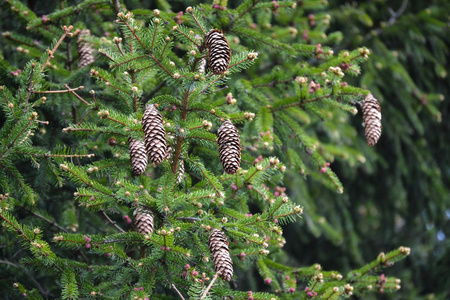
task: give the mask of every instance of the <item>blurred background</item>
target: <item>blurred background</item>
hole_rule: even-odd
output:
[[[330,45],[336,52],[366,46],[372,53],[368,62],[364,63],[359,77],[348,79],[349,83],[369,89],[380,102],[382,109],[383,135],[374,148],[364,146],[362,120],[360,115],[350,119],[359,134],[352,138],[364,154],[351,163],[338,157],[330,164],[345,186],[343,195],[324,188],[320,180],[300,176],[294,172],[288,173],[285,184],[290,197],[305,207],[304,219],[284,227],[286,255],[281,259],[293,266],[307,266],[318,262],[325,268],[346,272],[376,258],[381,251],[387,252],[400,246],[411,247],[411,256],[386,272],[390,275],[402,278],[402,289],[396,294],[371,296],[377,299],[450,299],[450,163],[449,78],[449,49],[450,1],[405,0],[397,1],[374,0],[370,1],[329,1],[329,6],[321,12],[331,15],[329,32],[342,31],[342,39]],[[0,4],[0,31],[24,32],[24,27],[3,0]],[[14,44],[1,39],[1,54],[12,65],[20,66],[26,62],[14,55]],[[0,257],[0,280],[26,274],[40,278],[37,274],[25,269],[2,265]],[[31,1],[25,1],[39,16],[51,12],[59,5],[56,1]],[[44,203],[56,206],[57,199],[70,198],[73,192],[69,186],[67,190],[53,189],[54,196]],[[131,1],[125,1],[128,8],[154,8],[163,1]],[[189,5],[195,5],[196,1],[180,1],[172,2],[172,11],[182,11]],[[4,257],[17,255],[6,250],[7,241],[1,240],[0,253]],[[260,281],[247,283],[257,291],[266,288]],[[8,84],[11,80],[2,70],[0,84]],[[67,139],[57,129],[52,135]],[[234,7],[233,1],[229,1],[230,7]]]
[[[286,247],[298,263],[320,262],[327,269],[349,270],[357,265],[374,258],[382,251],[388,251],[401,245],[411,247],[411,256],[385,272],[402,278],[402,288],[398,294],[389,295],[396,299],[450,299],[450,153],[449,88],[449,40],[450,1],[330,1],[331,29],[343,32],[343,39],[336,49],[352,49],[362,46],[368,47],[372,53],[369,61],[362,65],[362,74],[351,83],[369,89],[381,103],[383,134],[374,149],[365,149],[365,162],[354,167],[337,160],[331,165],[345,186],[344,195],[339,195],[325,190],[313,182],[291,177],[292,185],[303,186],[296,195],[301,203],[305,201],[306,216],[302,222],[289,225],[285,231],[288,242]],[[354,124],[362,135],[361,119],[354,117]],[[288,241],[296,240],[300,239],[301,247]],[[383,299],[383,295],[377,295],[376,299]]]

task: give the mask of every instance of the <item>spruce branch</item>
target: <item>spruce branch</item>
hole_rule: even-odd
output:
[[[56,51],[63,41],[67,35],[72,35],[74,34],[70,32],[73,28],[73,26],[71,24],[68,28],[65,24],[63,27],[64,33],[57,42],[52,50],[48,50],[48,55],[47,59],[43,65],[41,66],[40,73],[42,73],[52,58],[53,58]]]
[[[146,52],[151,52],[151,50],[149,51],[146,46],[140,38],[135,31],[126,20],[127,16],[122,13],[119,13],[118,15],[120,19],[118,20],[123,23],[124,23],[144,50]]]
[[[227,27],[229,30],[234,26],[235,22],[241,19],[241,17],[242,17],[254,8],[261,0],[253,0],[251,5],[243,11],[236,17],[235,17],[229,22]]]
[[[107,58],[112,61],[115,61],[113,57],[112,57],[102,49],[99,49],[98,52],[99,53]]]
[[[168,37],[167,36],[165,44],[160,56],[159,60],[160,60],[162,59],[168,44],[170,43],[170,38]]]
[[[27,94],[24,107],[24,114],[29,110],[28,105],[29,100],[32,93],[32,87],[34,83],[32,79],[33,77],[35,66],[34,62],[33,64],[32,62],[31,68],[30,77],[29,75],[27,90]]]
[[[27,236],[23,231],[22,229],[14,225],[13,222],[12,222],[2,214],[1,210],[0,212],[0,218],[1,218],[7,223],[8,223],[11,228],[12,228],[20,235],[26,240],[30,243],[32,242],[32,239]]]
[[[214,184],[209,177],[201,167],[196,163],[192,160],[188,158],[185,159],[187,160],[199,169],[202,174],[208,181],[214,189],[215,190],[217,195],[220,195],[222,193]]]
[[[123,52],[121,47],[120,46],[121,39],[115,38],[113,40],[118,50],[121,54],[123,56],[125,56],[124,52]]]
[[[156,36],[159,23],[160,22],[159,19],[157,19],[158,21],[155,20],[155,26],[153,34],[152,41],[150,49],[153,51],[155,40]]]
[[[68,89],[64,90],[58,90],[40,91],[34,91],[32,92],[36,94],[41,93],[45,93],[49,94],[58,93],[70,93],[70,92],[79,90],[84,89],[84,86],[80,86],[76,88],[71,88],[66,85],[63,85]]]
[[[97,132],[111,134],[115,134],[127,137],[128,135],[123,133],[106,130],[103,130],[91,128],[81,128],[67,127],[62,129],[62,131],[67,133],[73,131],[80,131]]]
[[[128,63],[132,61],[140,59],[145,58],[148,56],[146,55],[140,55],[142,56],[138,56],[127,60],[110,66],[112,68],[116,68]]]
[[[197,25],[200,29],[202,31],[203,35],[206,35],[206,33],[202,26],[200,24],[197,18],[194,13],[193,9],[191,8],[192,9],[187,9],[187,11],[192,17]]]
[[[5,90],[3,86],[0,86],[0,90],[2,91],[3,97],[5,101],[6,106],[10,107],[11,110],[14,118],[16,120],[18,120],[15,114],[14,109],[12,106],[11,108],[9,104],[13,102],[10,102],[5,93]]]
[[[198,44],[197,42],[193,40],[181,30],[176,30],[180,33],[190,41],[198,47],[196,48],[201,48],[202,45]],[[166,44],[167,46],[167,43]]]

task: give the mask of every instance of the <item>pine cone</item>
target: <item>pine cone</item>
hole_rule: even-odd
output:
[[[144,144],[140,141],[129,138],[129,150],[130,158],[132,169],[133,174],[137,176],[141,175],[145,172],[148,162],[146,151]]]
[[[94,48],[93,50],[92,45],[91,43],[84,40],[85,35],[86,36],[90,36],[90,30],[86,29],[80,31],[78,35],[77,42],[76,42],[79,55],[78,69],[79,68],[80,69],[88,65],[93,63],[95,60],[93,54]]]
[[[224,170],[227,174],[232,174],[236,173],[240,166],[241,156],[241,145],[237,128],[232,124],[230,120],[226,120],[221,126],[218,130],[218,137],[217,141],[219,148],[219,157]]]
[[[206,59],[204,58],[202,58],[199,63],[198,70],[200,74],[204,74],[205,73],[206,63]]]
[[[152,212],[148,209],[140,207],[133,212],[135,219],[134,221],[137,231],[142,234],[149,234],[149,235],[153,232],[154,226],[154,221]]]
[[[208,50],[208,61],[210,68],[214,74],[223,74],[228,68],[230,62],[231,56],[231,50],[226,39],[224,35],[221,31],[216,29],[212,29],[207,33],[205,38],[206,46]]]
[[[146,109],[143,116],[142,121],[142,125],[145,136],[145,147],[150,161],[156,165],[160,164],[166,156],[167,148],[167,143],[165,131],[163,124],[161,115],[153,104],[149,104]]]
[[[177,180],[177,184],[180,184],[182,181],[184,177],[185,169],[184,161],[180,159],[178,162]]]
[[[362,107],[363,118],[365,130],[365,134],[367,142],[369,146],[374,146],[380,138],[382,126],[381,125],[381,108],[379,103],[374,97],[370,94],[365,97]]]
[[[230,281],[233,276],[233,272],[232,261],[229,253],[228,242],[226,237],[224,233],[220,230],[213,228],[210,233],[208,243],[211,254],[213,259],[215,270],[218,274],[219,277],[226,281]]]

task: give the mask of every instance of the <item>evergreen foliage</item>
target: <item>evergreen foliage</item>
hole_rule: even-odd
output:
[[[382,62],[380,51],[372,62],[369,58],[375,50],[390,52],[374,40],[382,34],[373,33],[367,47],[345,41],[347,27],[342,24],[342,32],[332,31],[326,1],[271,1],[251,0],[229,3],[225,0],[188,7],[177,13],[180,3],[161,0],[148,4],[98,0],[62,1],[39,17],[34,2],[27,5],[18,0],[6,0],[0,7],[18,22],[2,34],[4,43],[19,53],[14,55],[7,51],[0,57],[2,122],[0,133],[0,215],[2,222],[2,274],[21,273],[0,283],[7,299],[20,295],[33,299],[53,298],[146,299],[304,299],[316,297],[338,299],[399,290],[400,279],[379,274],[381,270],[408,256],[411,250],[406,246],[391,245],[395,250],[385,253],[379,248],[375,261],[365,264],[357,248],[356,225],[349,216],[354,208],[341,207],[344,231],[353,233],[350,238],[343,235],[343,230],[323,216],[317,189],[328,196],[330,206],[339,206],[348,191],[330,163],[335,160],[352,167],[358,166],[376,151],[363,146],[365,134],[350,122],[368,95],[374,94],[390,112],[390,103],[385,103],[380,87],[372,84],[370,65]],[[285,243],[297,243],[285,239],[282,227],[300,220],[316,238],[323,233],[333,245],[345,244],[354,264],[335,271],[309,261],[303,267],[286,259]],[[231,140],[217,141],[217,131],[223,123],[236,127],[240,134],[232,134],[232,158],[220,150]],[[402,133],[405,129],[383,124],[391,139],[400,138],[407,146],[414,142]],[[132,141],[144,141],[149,161],[130,151]],[[400,63],[389,65],[411,87],[417,86]],[[221,163],[238,156],[241,168],[224,173]],[[407,115],[419,134],[425,132],[417,117]],[[74,33],[90,29],[91,35],[83,35],[83,52]],[[208,240],[211,232],[221,233],[215,249]],[[436,52],[445,59],[444,41],[437,39]],[[428,51],[424,59],[434,60],[437,73],[445,71]],[[358,8],[344,7],[342,15],[358,14]],[[448,199],[442,182],[434,181],[439,193]],[[422,17],[429,21],[431,32],[443,24]],[[437,105],[429,105],[428,113],[438,116]],[[361,14],[360,21],[370,23],[369,15]],[[145,163],[130,162],[130,155]],[[228,64],[224,72],[223,51]],[[206,41],[211,29],[215,36]],[[24,66],[22,72],[13,66]],[[289,191],[281,186],[291,184]],[[88,52],[89,63],[83,62]]]

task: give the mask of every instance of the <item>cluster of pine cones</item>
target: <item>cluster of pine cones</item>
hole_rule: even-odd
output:
[[[142,125],[144,133],[144,143],[131,138],[129,138],[129,148],[130,158],[133,174],[137,176],[142,175],[145,171],[149,160],[156,165],[160,164],[165,158],[170,160],[172,156],[172,148],[167,143],[166,134],[161,115],[153,104],[149,104],[144,113],[142,120]],[[219,149],[219,158],[225,172],[229,174],[235,174],[240,167],[241,155],[241,146],[239,134],[237,129],[229,119],[222,124],[218,130],[218,136],[217,141]],[[184,171],[184,163],[180,160],[177,178],[177,183],[181,182]]]

